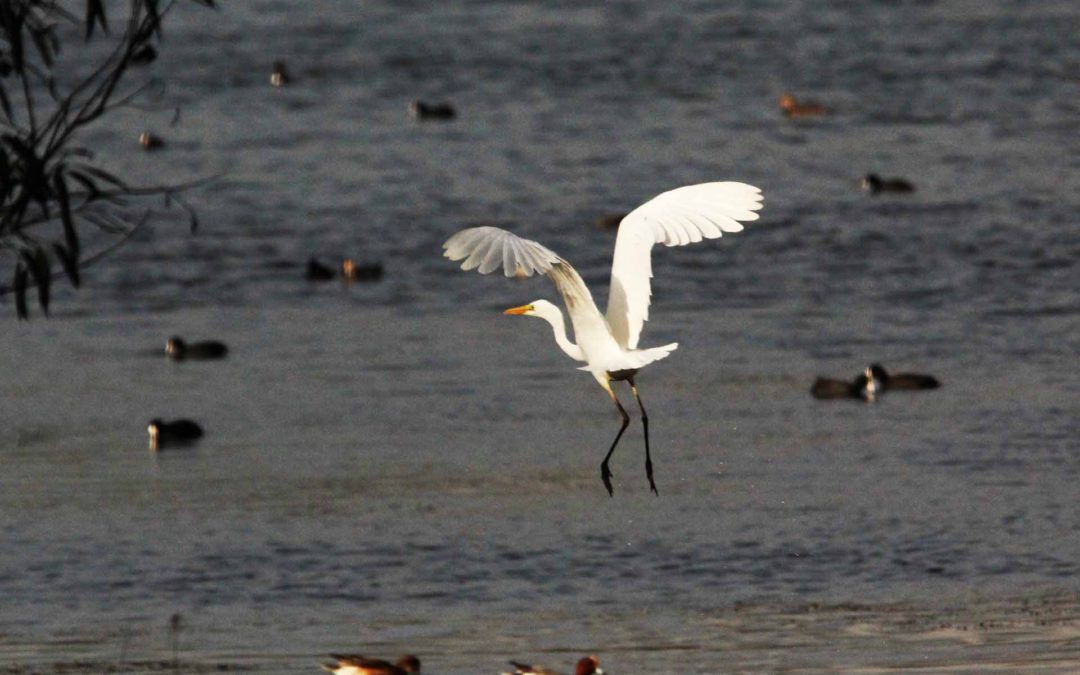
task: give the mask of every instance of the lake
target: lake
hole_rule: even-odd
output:
[[[217,177],[185,195],[202,222],[193,236],[181,211],[162,211],[119,250],[85,272],[83,289],[56,288],[51,317],[18,322],[9,296],[0,299],[0,662],[11,672],[155,672],[176,659],[182,671],[314,672],[328,652],[418,653],[428,673],[496,673],[512,658],[569,668],[579,655],[597,653],[607,673],[874,672],[874,668],[1080,670],[1080,511],[1079,272],[1080,9],[1067,2],[798,2],[552,3],[290,2],[261,0],[204,10],[181,3],[167,18],[160,59],[138,76],[164,79],[157,110],[122,109],[83,138],[115,172],[155,182]],[[546,325],[500,311],[557,293],[549,282],[467,274],[441,256],[441,242],[465,225],[496,224],[539,241],[574,263],[604,307],[614,232],[594,224],[681,184],[741,180],[764,190],[763,216],[739,234],[685,248],[653,250],[653,302],[642,346],[678,341],[680,349],[636,378],[648,414],[659,497],[644,480],[642,432],[628,387],[617,389],[634,418],[612,460],[615,497],[603,490],[598,469],[619,419],[595,381],[558,352]],[[809,386],[818,375],[851,379],[870,363],[937,376],[940,390],[888,393],[874,403],[813,400]],[[308,258],[383,263],[378,283],[311,283],[302,278]],[[192,448],[150,452],[145,427],[152,417],[198,419],[207,435]],[[162,352],[170,335],[227,342],[226,360],[173,363]],[[824,117],[785,119],[776,104],[786,90],[830,108]],[[915,193],[868,195],[858,187],[866,172],[909,178]],[[453,122],[420,122],[407,114],[412,99],[453,102]],[[166,140],[161,152],[142,153],[133,139],[149,128]],[[293,81],[279,89],[268,84],[273,61],[286,61]]]

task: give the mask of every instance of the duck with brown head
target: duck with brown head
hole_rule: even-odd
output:
[[[527,664],[515,661],[510,661],[510,664],[516,669],[510,673],[505,672],[500,675],[561,675],[556,671],[552,670],[540,665],[532,664]],[[575,664],[574,675],[603,675],[604,671],[600,667],[599,658],[593,655],[582,658]]]
[[[789,118],[815,117],[824,115],[828,113],[828,109],[824,106],[815,102],[800,102],[790,93],[784,93],[779,100],[779,105],[784,115]]]

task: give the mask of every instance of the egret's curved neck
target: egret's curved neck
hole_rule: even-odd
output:
[[[585,362],[587,360],[583,351],[578,345],[570,341],[567,336],[564,317],[561,311],[557,308],[552,308],[552,311],[537,315],[551,324],[556,342],[561,349],[570,357],[575,360]]]

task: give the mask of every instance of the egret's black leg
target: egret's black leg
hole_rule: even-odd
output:
[[[653,476],[653,468],[650,453],[648,429],[648,417],[635,385],[633,379],[629,377],[628,381],[634,396],[638,403],[641,411],[644,431],[645,442],[646,460],[645,464],[646,472],[652,492],[658,496],[658,491],[655,484]]]
[[[608,464],[610,458],[619,440],[628,426],[630,418],[614,393],[608,385],[607,390],[609,395],[616,406],[622,418],[622,425],[601,465],[601,474],[602,480],[610,496],[613,496],[613,488],[610,480],[612,476]]]

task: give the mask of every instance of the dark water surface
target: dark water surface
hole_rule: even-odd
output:
[[[192,237],[178,215],[163,217],[89,272],[82,292],[60,291],[52,319],[18,323],[7,297],[0,305],[0,661],[23,673],[81,660],[139,671],[171,657],[168,617],[181,613],[180,656],[191,672],[228,664],[271,673],[311,672],[325,651],[418,652],[431,673],[495,672],[511,656],[564,664],[595,651],[611,673],[669,673],[963,665],[1067,672],[1078,665],[1080,390],[1075,376],[1080,340],[1080,173],[1080,12],[1073,3],[977,2],[512,3],[264,2],[170,14],[161,60],[153,66],[181,114],[125,111],[87,138],[117,170],[159,181],[223,174],[189,196],[203,223]],[[681,349],[637,378],[649,412],[660,499],[647,493],[637,419],[613,459],[616,498],[606,497],[597,469],[618,422],[603,392],[559,353],[545,324],[501,315],[499,310],[556,293],[545,281],[516,282],[461,273],[440,257],[440,243],[466,223],[499,223],[544,242],[575,264],[603,302],[614,234],[591,224],[677,185],[739,179],[765,190],[763,218],[732,238],[654,254],[654,303],[644,345],[679,340]],[[891,394],[875,404],[813,401],[807,391],[816,374],[852,377],[869,362],[936,374],[945,387],[922,395]],[[301,270],[308,257],[384,262],[379,284],[307,284]],[[197,418],[208,432],[195,448],[154,454],[146,449],[145,423],[154,416]],[[232,350],[225,362],[174,364],[158,354],[170,334],[224,339]],[[460,114],[452,124],[419,124],[405,112],[411,99],[452,100]],[[775,101],[787,89],[835,110],[823,119],[784,120]],[[857,189],[867,171],[912,179],[915,194],[871,197]],[[162,153],[137,153],[132,139],[148,127],[167,138]],[[273,60],[286,60],[296,81],[280,90],[267,83]]]

